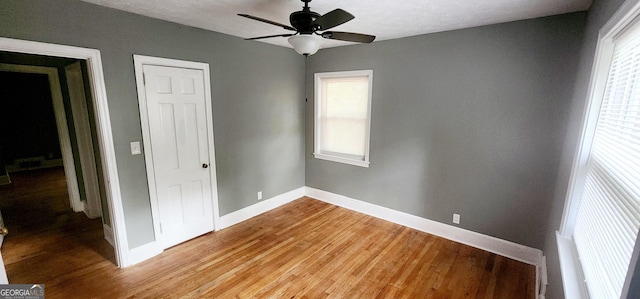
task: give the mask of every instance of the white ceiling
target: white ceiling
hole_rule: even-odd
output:
[[[354,15],[355,19],[330,30],[363,33],[377,36],[376,41],[392,39],[423,34],[478,26],[586,10],[593,0],[347,0],[313,0],[310,4],[311,10],[323,14],[340,7]],[[245,38],[291,32],[279,27],[237,16],[238,13],[245,13],[289,25],[289,13],[302,9],[303,3],[299,0],[83,0],[83,1],[156,18]],[[286,38],[278,37],[260,41],[291,48]],[[325,40],[323,48],[347,45],[352,43],[332,40]]]

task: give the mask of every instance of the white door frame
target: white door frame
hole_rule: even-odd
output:
[[[102,216],[102,206],[98,180],[98,176],[91,133],[91,127],[88,112],[87,101],[85,93],[84,82],[81,65],[79,61],[72,64],[65,66],[65,70],[72,116],[75,129],[80,163],[86,197],[83,208],[86,215],[92,219]]]
[[[105,177],[108,207],[110,212],[111,228],[114,233],[113,237],[116,261],[119,267],[124,267],[130,265],[129,256],[129,248],[127,236],[117,168],[115,152],[112,133],[101,58],[99,50],[47,43],[5,38],[0,38],[0,51],[6,51],[86,60],[92,95],[97,126],[98,140],[103,167],[103,176]]]
[[[204,80],[206,117],[210,167],[211,187],[214,226],[214,230],[219,230],[219,213],[215,157],[211,95],[209,65],[205,63],[194,62],[162,58],[138,55],[134,55],[135,73],[142,130],[143,141],[148,182],[149,192],[151,199],[152,216],[154,225],[155,238],[156,242],[160,239],[160,222],[158,210],[158,205],[156,189],[154,167],[151,150],[149,119],[147,112],[147,108],[144,81],[143,65],[151,65],[202,70],[204,75]]]
[[[49,84],[57,130],[62,157],[64,171],[69,195],[70,204],[73,211],[78,212],[84,211],[84,206],[80,197],[77,175],[74,161],[66,115],[65,113],[63,99],[59,77],[58,69],[54,67],[8,64],[0,63],[0,71],[21,73],[40,74],[47,75]]]

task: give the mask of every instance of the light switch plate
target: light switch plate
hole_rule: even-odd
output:
[[[141,151],[140,142],[136,142],[138,141],[134,142],[131,142],[130,144],[131,150],[131,154],[134,155],[140,155],[141,153]]]

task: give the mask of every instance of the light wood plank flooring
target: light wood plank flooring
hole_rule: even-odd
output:
[[[111,247],[103,241],[100,221],[90,221],[79,214],[69,212],[64,179],[44,179],[36,177],[56,177],[56,171],[42,171],[24,176],[11,176],[16,185],[24,183],[30,187],[23,191],[0,187],[0,205],[12,231],[2,249],[10,281],[14,283],[45,283],[47,298],[195,297],[200,298],[504,298],[534,298],[535,267],[444,239],[308,198],[303,198],[224,230],[208,234],[169,249],[155,258],[125,269],[115,268]]]

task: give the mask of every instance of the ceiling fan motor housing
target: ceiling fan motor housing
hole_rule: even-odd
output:
[[[298,11],[294,12],[290,15],[290,22],[292,27],[296,28],[299,33],[304,34],[311,34],[317,30],[319,26],[312,23],[318,18],[322,15],[312,11]]]

